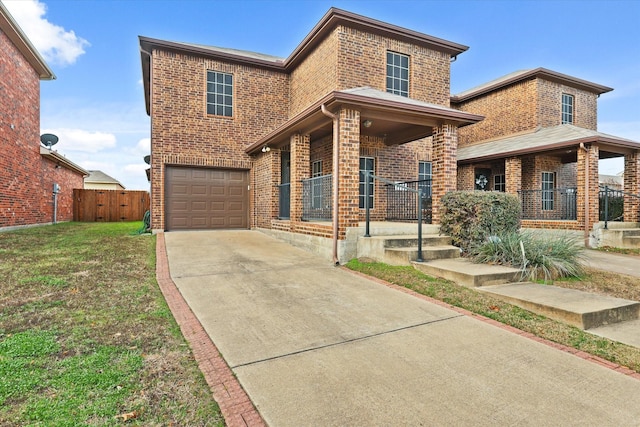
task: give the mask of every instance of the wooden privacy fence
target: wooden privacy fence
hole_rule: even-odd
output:
[[[105,190],[74,189],[73,220],[84,222],[108,222],[131,221],[138,221],[142,220],[145,213],[150,207],[150,200],[149,193],[145,191]]]

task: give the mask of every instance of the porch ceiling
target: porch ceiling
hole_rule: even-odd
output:
[[[332,134],[333,121],[322,113],[321,108],[323,104],[332,112],[337,112],[342,106],[360,111],[361,115],[360,131],[362,135],[382,137],[387,145],[395,145],[409,142],[432,135],[433,127],[444,124],[463,126],[475,123],[483,119],[482,116],[468,113],[391,94],[367,87],[332,92],[301,113],[286,122],[248,147],[246,151],[249,155],[258,152],[263,146],[278,147],[287,145],[291,135],[297,133],[310,135],[313,140]],[[371,121],[369,128],[364,126],[365,121]]]
[[[546,153],[563,157],[568,161],[575,157],[575,150],[580,143],[598,145],[601,159],[617,157],[640,149],[640,143],[638,142],[570,125],[565,124],[547,128],[541,128],[531,132],[511,136],[482,142],[458,149],[458,162],[462,164],[483,161],[500,159],[508,157],[540,153]]]

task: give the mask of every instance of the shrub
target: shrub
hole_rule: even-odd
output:
[[[506,265],[522,269],[522,280],[537,280],[542,279],[546,282],[565,277],[581,277],[584,273],[582,265],[584,258],[584,247],[579,244],[579,239],[566,233],[561,233],[550,236],[537,235],[527,230],[509,233],[498,236],[493,236],[482,245],[475,247],[472,255],[475,262]]]
[[[489,236],[506,234],[512,232],[516,232],[520,227],[521,208],[519,198],[515,195],[498,192],[483,192],[479,191],[469,192],[456,191],[448,193],[441,199],[441,233],[448,235],[452,238],[453,244],[459,246],[466,254],[473,248],[487,241]]]

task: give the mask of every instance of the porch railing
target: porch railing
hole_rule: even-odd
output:
[[[279,206],[278,219],[290,219],[290,183],[279,184]]]
[[[413,221],[417,220],[418,214],[418,199],[417,194],[418,190],[422,190],[422,219],[424,223],[432,223],[432,180],[420,180],[416,181],[399,182],[392,184],[385,184],[387,200],[387,207],[386,220],[391,221]]]
[[[636,218],[640,217],[640,195],[627,192],[620,190],[612,189],[607,186],[601,186],[599,193],[599,220],[605,222],[605,229],[608,228],[608,222],[624,221],[625,201],[625,197],[629,200],[638,199],[637,207]]]
[[[521,202],[522,210],[522,219],[527,220],[577,220],[577,188],[559,188],[561,189],[539,190],[522,190],[518,191]]]
[[[302,180],[303,188],[303,207],[302,220],[307,221],[319,220],[320,221],[332,220],[332,174]]]
[[[371,187],[371,183],[376,180],[388,185],[396,187],[396,190],[400,192],[404,192],[412,194],[415,198],[421,201],[414,204],[414,208],[417,212],[416,219],[418,231],[418,252],[416,262],[423,262],[422,241],[422,228],[423,220],[422,215],[423,209],[421,208],[417,208],[418,205],[422,207],[422,201],[426,198],[427,192],[426,186],[421,186],[417,185],[415,189],[402,183],[394,182],[381,177],[375,176],[370,170],[363,173],[365,177],[364,190],[365,226],[365,232],[364,237],[370,237],[370,208],[371,210],[369,192]],[[431,193],[429,185],[429,196]]]

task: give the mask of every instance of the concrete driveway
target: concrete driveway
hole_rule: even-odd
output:
[[[311,254],[255,231],[165,232],[165,240],[172,279],[269,426],[510,425],[592,425],[605,426],[640,425],[640,381],[543,344],[331,266]]]

